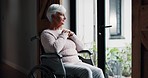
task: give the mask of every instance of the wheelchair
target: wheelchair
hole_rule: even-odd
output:
[[[62,60],[61,60],[63,56],[55,52],[56,53],[45,53],[45,52],[42,45],[41,44],[40,38],[38,35],[33,37],[32,36],[31,41],[32,41],[36,39],[39,41],[41,55],[40,53],[40,64],[33,67],[30,71],[28,75],[28,78],[79,78],[74,76],[75,75],[70,75],[66,74],[66,73]],[[89,64],[94,65],[92,59],[92,57],[93,53],[91,51],[87,50],[83,50],[78,53],[80,54],[87,54],[89,58],[85,58],[79,55],[79,58],[84,62]]]

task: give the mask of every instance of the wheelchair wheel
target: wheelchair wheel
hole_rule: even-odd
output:
[[[56,78],[54,74],[53,74],[51,70],[46,67],[42,65],[38,65],[34,67],[33,67],[28,75],[28,78]]]

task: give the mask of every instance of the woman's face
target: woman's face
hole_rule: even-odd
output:
[[[57,28],[61,27],[64,23],[66,19],[65,14],[58,12],[57,12],[53,18],[54,22],[59,26]]]

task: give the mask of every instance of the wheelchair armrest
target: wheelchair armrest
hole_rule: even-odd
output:
[[[88,53],[90,55],[94,54],[90,51],[88,50],[82,50],[77,53]]]
[[[57,58],[61,59],[62,57],[62,55],[57,53],[44,53],[39,57],[44,58]]]
[[[87,53],[88,56],[89,54],[89,58],[85,57],[84,58],[82,54],[82,57],[80,54],[79,56],[79,60],[80,58],[83,62],[93,65],[95,64],[93,63],[91,55],[93,54],[91,51],[87,50],[82,50],[77,53]]]

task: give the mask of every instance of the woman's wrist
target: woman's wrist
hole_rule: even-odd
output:
[[[74,32],[70,31],[69,33],[69,37],[73,36],[74,34]]]

